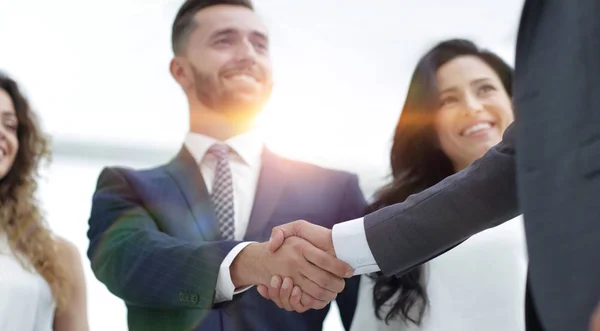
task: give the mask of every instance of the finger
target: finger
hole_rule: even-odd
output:
[[[305,239],[316,247],[333,255],[335,255],[331,234],[331,230],[308,222],[303,220],[299,220],[293,222],[278,226],[272,229],[272,233],[269,242],[268,247],[271,252],[275,252],[283,243],[288,237],[296,236]]]
[[[269,251],[274,252],[276,252],[283,244],[285,240],[285,237],[284,232],[278,227],[276,227],[272,229],[271,237],[270,238],[267,246]]]
[[[326,289],[320,286],[316,283],[301,273],[298,278],[299,279],[294,279],[294,283],[298,285],[302,290],[302,291],[316,299],[320,301],[330,302],[336,298],[337,293]],[[311,266],[313,268],[318,269],[317,267]]]
[[[322,309],[328,305],[330,303],[324,301],[318,300],[308,294],[302,291],[300,304],[307,309]]]
[[[321,226],[304,221],[295,221],[297,223],[293,229],[295,231],[294,235],[298,237],[302,238],[309,242],[314,246],[318,248],[323,251],[335,256],[335,253],[333,245],[332,234],[331,230]]]
[[[351,266],[346,263],[339,260],[333,256],[315,247],[307,247],[301,251],[305,258],[314,265],[340,278],[349,278],[353,276],[354,271]],[[324,284],[317,282],[320,286],[327,288],[326,284]]]
[[[272,230],[271,236],[268,244],[268,248],[271,252],[275,252],[282,245],[286,238],[294,236],[299,232],[299,228],[301,228],[303,224],[308,222],[301,220],[296,221],[274,227]]]
[[[270,300],[269,295],[268,288],[266,286],[262,285],[258,285],[257,288],[258,293],[264,298],[268,300]]]
[[[282,305],[283,308],[288,311],[294,311],[294,310],[290,304],[290,299],[292,291],[292,289],[294,285],[292,279],[289,277],[284,277],[280,292],[280,301]]]
[[[272,277],[268,291],[269,298],[280,308],[284,308],[281,302],[279,294],[281,285],[282,284],[282,280],[280,276],[276,275]]]
[[[299,286],[295,285],[293,288],[292,293],[290,299],[290,305],[296,312],[301,313],[302,313],[306,311],[311,307],[305,307],[301,302],[302,296],[302,292]]]
[[[311,263],[307,262],[300,270],[301,274],[313,282],[318,286],[329,292],[332,292],[336,294],[341,292],[345,288],[345,283],[344,279],[333,274],[327,271],[322,269]],[[318,299],[325,300],[317,296],[309,292],[314,297]],[[304,288],[302,289],[306,292]]]

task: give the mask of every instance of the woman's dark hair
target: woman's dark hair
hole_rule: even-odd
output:
[[[460,56],[476,56],[492,68],[499,77],[508,95],[512,96],[512,87],[513,69],[498,56],[492,52],[478,48],[472,41],[461,39],[451,39],[439,43],[424,55],[418,63],[411,79],[403,109],[395,130],[390,158],[392,181],[377,192],[374,201],[370,207],[372,211],[403,201],[411,195],[427,189],[455,173],[452,162],[440,148],[434,126],[435,113],[439,108],[439,96],[436,84],[436,74],[439,68],[448,62]],[[426,309],[429,304],[427,294],[422,281],[424,266],[420,266],[399,277],[395,276],[388,277],[378,273],[372,276],[375,280],[373,295],[376,316],[380,319],[384,319],[386,323],[398,317],[402,320],[420,325]],[[385,318],[381,315],[387,311]]]

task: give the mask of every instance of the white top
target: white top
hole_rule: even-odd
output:
[[[367,330],[380,331],[480,331],[520,331],[525,330],[524,321],[524,305],[527,263],[526,245],[522,217],[520,216],[510,221],[473,236],[460,245],[426,264],[425,282],[431,305],[426,312],[421,326],[417,327],[413,324],[408,325],[400,320],[392,320],[389,326],[375,317],[372,299],[373,281],[364,275],[361,281],[358,304],[351,331]]]
[[[255,130],[238,135],[222,142],[210,137],[196,133],[188,133],[185,140],[185,146],[198,164],[208,191],[212,193],[212,187],[217,160],[214,155],[206,153],[214,143],[225,143],[233,151],[229,156],[229,164],[231,169],[233,185],[235,240],[243,240],[247,229],[253,205],[262,162],[263,141]],[[217,280],[215,298],[215,303],[231,300],[234,295],[242,292],[250,287],[236,291],[230,275],[230,266],[236,256],[249,242],[239,244],[233,248],[221,263]]]
[[[0,233],[0,330],[5,331],[52,331],[54,318],[55,306],[50,287],[43,277],[34,271],[25,270],[10,249],[8,243],[5,233]]]

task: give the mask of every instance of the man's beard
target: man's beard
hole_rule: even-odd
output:
[[[230,113],[238,113],[246,115],[253,116],[262,110],[270,94],[270,90],[262,91],[262,95],[251,101],[244,100],[237,95],[237,93],[244,93],[232,90],[221,88],[218,81],[210,75],[199,72],[196,68],[192,68],[194,75],[195,91],[197,99],[204,105],[213,110]]]

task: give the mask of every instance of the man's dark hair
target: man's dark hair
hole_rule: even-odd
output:
[[[254,8],[251,0],[186,0],[180,8],[175,18],[172,28],[172,48],[175,55],[179,54],[184,50],[190,35],[195,29],[198,22],[195,21],[194,16],[199,11],[206,8],[217,5],[231,5],[242,6],[254,11]]]

